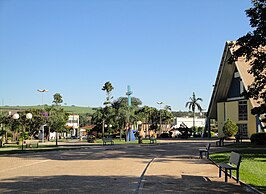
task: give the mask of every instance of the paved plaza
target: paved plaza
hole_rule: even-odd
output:
[[[218,178],[218,167],[206,159],[199,159],[198,152],[198,148],[203,146],[209,141],[205,140],[198,141],[162,141],[158,144],[133,145],[93,146],[81,146],[80,149],[58,150],[4,155],[0,155],[0,193],[132,193],[136,194],[141,193],[237,193],[251,193],[247,188],[230,179],[228,183],[224,183],[224,177]],[[211,147],[213,151],[225,148]]]

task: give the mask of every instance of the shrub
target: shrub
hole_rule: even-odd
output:
[[[167,133],[162,133],[160,136],[160,138],[169,138],[169,134]]]
[[[253,134],[252,134],[250,139],[252,143],[256,144],[260,144],[261,145],[266,144],[266,133],[255,133]]]
[[[227,120],[224,125],[223,128],[223,133],[226,135],[224,136],[230,137],[234,136],[238,131],[238,127],[237,126],[231,119],[227,119]]]

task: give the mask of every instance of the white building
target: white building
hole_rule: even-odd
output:
[[[179,128],[179,127],[184,125],[188,127],[189,128],[193,127],[193,118],[191,117],[175,117],[174,120],[174,124],[173,128]],[[206,119],[204,118],[199,118],[195,117],[195,127],[205,127],[205,125]]]
[[[75,136],[78,137],[79,135],[78,131],[79,127],[79,115],[73,114],[71,115],[69,115],[68,122],[67,120],[66,126],[73,128],[70,130],[71,134],[71,136]]]

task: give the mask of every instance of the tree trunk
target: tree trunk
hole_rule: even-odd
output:
[[[58,146],[58,133],[56,131],[56,146]]]
[[[193,130],[195,127],[195,111],[193,111]]]
[[[102,127],[102,140],[104,137],[104,132],[105,120],[103,120]]]

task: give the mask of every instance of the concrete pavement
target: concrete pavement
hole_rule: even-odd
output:
[[[218,168],[206,159],[199,159],[198,154],[198,148],[203,146],[210,140],[179,140],[177,141],[163,141],[156,145],[125,145],[103,146],[83,146],[79,149],[71,150],[61,150],[45,152],[36,152],[6,155],[0,155],[0,193],[107,193],[208,193],[251,193],[248,189],[236,183],[231,178],[228,183],[224,183],[224,177],[218,178]],[[225,148],[212,147],[213,151]]]

